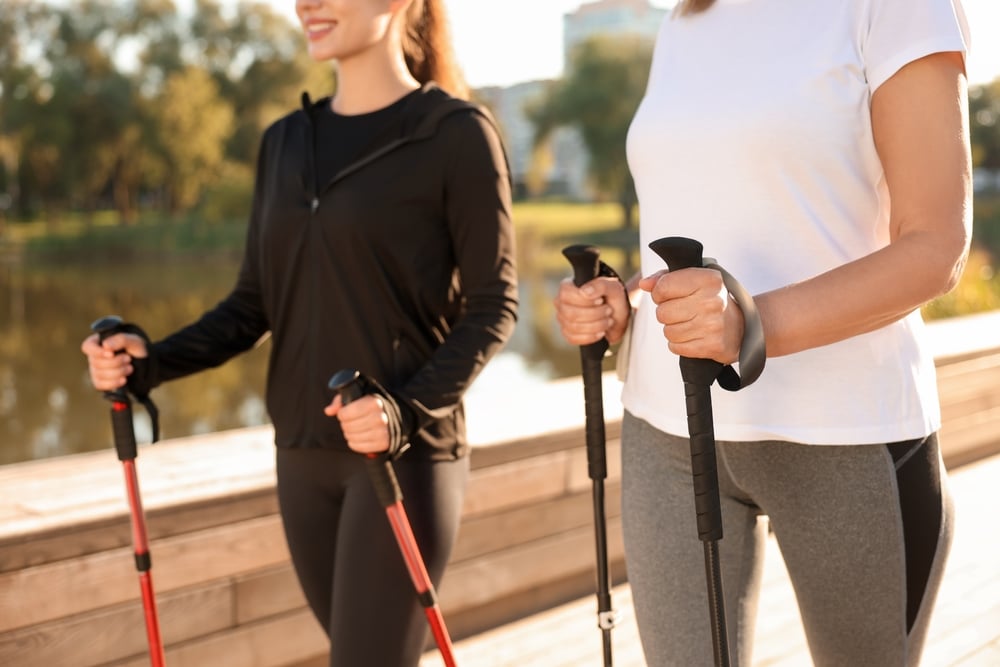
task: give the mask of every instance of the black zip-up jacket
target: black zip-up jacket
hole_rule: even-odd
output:
[[[266,402],[279,447],[347,448],[337,420],[321,412],[330,399],[327,382],[338,369],[353,368],[379,382],[397,404],[403,436],[411,445],[407,458],[454,459],[467,452],[462,396],[476,376],[506,342],[514,327],[518,307],[509,173],[502,142],[488,113],[477,105],[452,98],[432,83],[410,98],[397,120],[357,159],[326,183],[316,183],[312,117],[328,98],[312,103],[303,95],[303,106],[266,129],[259,151],[255,190],[243,262],[233,292],[196,322],[149,346],[149,358],[138,363],[130,381],[140,393],[166,381],[216,366],[254,346],[268,331],[272,335]]]

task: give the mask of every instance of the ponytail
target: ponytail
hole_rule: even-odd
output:
[[[675,9],[676,15],[683,16],[699,13],[707,9],[714,4],[715,0],[680,0]]]
[[[422,85],[432,80],[452,96],[464,99],[468,98],[469,93],[457,63],[451,42],[449,28],[444,6],[444,0],[412,0],[407,13],[406,29],[403,38],[403,47],[406,64],[414,78]]]

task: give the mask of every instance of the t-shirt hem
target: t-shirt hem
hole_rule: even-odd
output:
[[[894,423],[892,429],[888,429],[885,424],[873,425],[857,425],[848,427],[800,428],[789,426],[714,423],[715,441],[746,442],[777,441],[813,445],[849,445],[880,444],[927,437],[941,428],[940,420],[927,418]],[[629,413],[663,432],[682,437],[689,437],[686,419],[678,419],[644,415],[643,411],[625,407]]]

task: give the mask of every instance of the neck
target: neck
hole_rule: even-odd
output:
[[[370,112],[386,107],[421,86],[407,69],[404,59],[399,49],[393,55],[382,49],[374,48],[337,63],[337,89],[332,104],[333,111],[346,115],[353,115]]]

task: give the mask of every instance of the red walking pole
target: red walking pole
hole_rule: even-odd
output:
[[[402,493],[391,462],[386,454],[366,454],[369,475],[380,503],[384,508],[417,594],[446,667],[455,667],[452,644],[437,600],[437,596],[420,553],[402,502]],[[362,396],[359,373],[354,370],[345,369],[333,374],[327,386],[338,393],[344,406]]]
[[[104,392],[104,397],[112,402],[111,417],[115,448],[119,459],[123,463],[128,502],[130,508],[132,540],[136,566],[139,576],[150,657],[151,667],[163,667],[165,663],[163,645],[160,632],[151,573],[151,560],[135,462],[137,455],[137,447],[132,418],[131,400],[125,389]],[[111,315],[94,322],[90,328],[98,334],[101,341],[113,334],[122,331],[123,324],[120,318]],[[154,412],[154,440],[156,440],[155,416]]]

